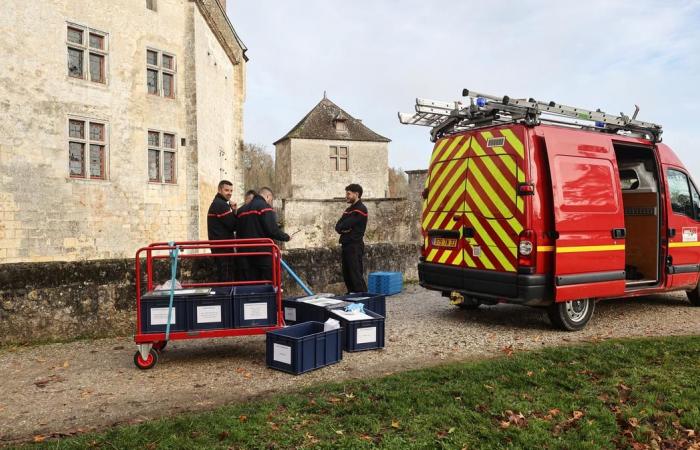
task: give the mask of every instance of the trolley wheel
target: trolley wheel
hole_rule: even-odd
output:
[[[147,359],[143,359],[140,352],[136,351],[134,358],[134,363],[139,369],[143,370],[147,370],[153,368],[157,364],[159,355],[158,356],[158,351],[153,348],[149,352]]]
[[[162,352],[165,348],[167,345],[168,341],[159,341],[154,343],[153,344],[153,349],[157,350],[158,352]]]

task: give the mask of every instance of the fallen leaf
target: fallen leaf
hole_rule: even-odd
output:
[[[227,431],[222,431],[218,436],[219,441],[222,441],[229,437],[230,433]]]
[[[239,421],[242,422],[246,422],[247,420],[247,416],[243,415],[240,415],[239,417]]]
[[[511,356],[513,353],[513,348],[512,344],[501,348],[501,350],[499,350],[508,356]]]
[[[47,378],[36,381],[34,383],[38,388],[42,388],[46,387],[49,383],[56,383],[65,381],[66,379],[58,375],[52,375],[48,377]]]
[[[34,442],[36,443],[40,443],[45,441],[47,437],[42,435],[35,435],[33,439]]]
[[[68,368],[70,364],[69,363],[68,361],[65,361],[63,365],[63,368]]]
[[[313,444],[318,443],[319,441],[315,436],[309,433],[305,433],[305,438],[311,442]]]
[[[346,393],[344,394],[346,398],[351,399],[355,398],[355,395],[352,393]]]
[[[574,420],[578,420],[585,415],[584,414],[582,411],[573,411],[573,418]]]
[[[452,428],[448,429],[448,433],[450,434],[454,433],[455,430],[456,432],[456,428],[454,427],[450,427]]]
[[[632,417],[627,420],[628,424],[634,428],[636,428],[639,426],[639,422],[637,418]]]
[[[371,442],[373,441],[373,438],[371,436],[364,434],[360,436],[360,439],[362,439],[366,441]]]
[[[335,433],[339,435],[343,435],[344,433],[344,431],[342,430],[335,430]]]
[[[499,424],[501,429],[505,429],[510,427],[510,422],[506,421],[500,421],[500,423]]]
[[[527,375],[528,377],[532,377],[534,374],[534,372],[532,371],[527,371]]]
[[[399,421],[395,420],[392,420],[391,425],[392,428],[399,429],[401,428]]]
[[[273,422],[268,422],[268,426],[269,425],[271,429],[276,431],[280,429],[279,425]]]

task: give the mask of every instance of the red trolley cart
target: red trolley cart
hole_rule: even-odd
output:
[[[161,242],[151,244],[138,250],[135,257],[135,269],[137,328],[134,339],[138,349],[134,356],[134,363],[140,369],[144,370],[152,368],[157,364],[159,355],[169,340],[212,338],[263,334],[269,331],[281,328],[285,325],[282,307],[281,270],[281,252],[271,239],[233,239],[229,240],[205,241],[185,241],[170,243]],[[223,328],[204,330],[170,331],[167,337],[165,332],[143,332],[142,299],[144,283],[146,293],[154,290],[154,261],[171,257],[170,252],[177,249],[182,252],[177,257],[181,260],[203,258],[232,257],[236,258],[258,256],[272,258],[272,280],[266,280],[213,282],[181,283],[183,289],[194,288],[211,288],[225,286],[238,286],[268,284],[274,288],[276,309],[276,321],[274,325],[239,328]],[[230,252],[218,253],[186,252],[216,249],[230,249]],[[145,259],[145,284],[142,272],[142,259]],[[170,299],[169,295],[163,295],[163,299]]]

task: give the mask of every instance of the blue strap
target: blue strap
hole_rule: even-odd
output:
[[[294,271],[289,267],[285,261],[280,258],[281,264],[282,266],[287,272],[305,292],[309,295],[314,295],[312,291],[307,287]]]
[[[169,300],[169,305],[168,309],[166,326],[165,341],[169,340],[170,327],[171,323],[171,317],[173,305],[175,285],[177,269],[177,263],[180,250],[178,246],[175,246],[174,242],[170,241],[168,245],[175,248],[170,251],[171,275],[171,284]]]

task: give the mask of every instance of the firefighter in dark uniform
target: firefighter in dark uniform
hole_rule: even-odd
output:
[[[346,187],[346,202],[350,204],[336,224],[335,228],[340,237],[339,241],[342,247],[342,273],[348,292],[367,292],[367,287],[364,277],[363,263],[364,247],[363,237],[365,233],[368,217],[367,209],[361,200],[363,190],[359,184],[351,184]]]
[[[230,202],[233,190],[233,186],[231,182],[227,180],[221,180],[218,185],[218,191],[209,208],[207,216],[208,239],[214,241],[228,239],[234,239],[234,235],[237,227],[236,204]],[[219,282],[232,281],[234,274],[234,256],[213,257],[216,265],[218,280]],[[211,248],[211,253],[233,253],[233,248]]]
[[[238,210],[238,238],[242,239],[261,238],[270,238],[277,241],[286,242],[290,240],[290,236],[281,230],[277,222],[277,216],[272,207],[273,198],[274,194],[270,188],[263,187],[253,196],[252,200]],[[258,280],[272,280],[272,260],[269,255],[246,257],[245,268],[245,279],[249,281]],[[270,252],[268,247],[244,249],[250,252]]]

